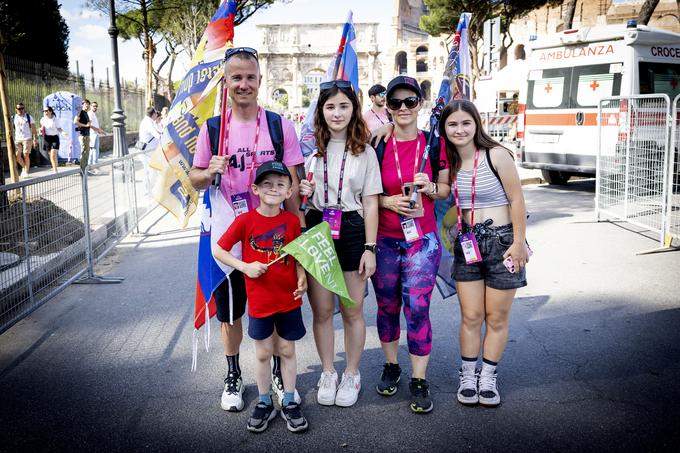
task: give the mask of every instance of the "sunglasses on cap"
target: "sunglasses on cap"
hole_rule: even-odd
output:
[[[331,81],[320,83],[320,90],[321,92],[329,90],[335,87],[343,89],[348,89],[352,88],[351,82],[346,80],[335,80]]]
[[[258,58],[258,53],[256,49],[249,47],[235,47],[226,50],[225,55],[225,61],[228,60],[236,54],[245,53],[252,56],[257,60]]]
[[[399,110],[403,103],[409,110],[414,108],[420,103],[420,98],[416,96],[411,96],[403,99],[391,98],[387,100],[388,107],[392,110]]]

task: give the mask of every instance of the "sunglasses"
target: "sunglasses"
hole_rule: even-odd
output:
[[[331,81],[320,83],[320,90],[321,92],[329,90],[335,87],[342,89],[347,89],[352,88],[351,82],[346,80],[335,80]]]
[[[252,56],[257,60],[258,58],[258,53],[256,49],[249,47],[237,47],[231,48],[226,50],[225,55],[225,61],[228,60],[236,54],[245,53]]]
[[[48,110],[43,110],[43,113],[47,113],[51,111]]]
[[[24,107],[16,107],[16,110],[20,110],[20,111],[24,110]]]
[[[414,108],[420,103],[420,98],[416,96],[412,96],[402,99],[392,98],[388,99],[387,103],[388,107],[392,110],[399,110],[403,103],[409,110]]]
[[[386,91],[382,91],[384,92],[377,93],[376,96],[379,97],[383,98],[386,97]]]

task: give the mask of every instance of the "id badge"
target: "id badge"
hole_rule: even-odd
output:
[[[331,232],[332,239],[339,239],[340,235],[342,211],[338,209],[323,209],[322,220],[329,223]]]
[[[231,203],[234,210],[236,216],[246,213],[251,209],[251,204],[250,197],[248,192],[244,192],[232,195],[231,196]]]
[[[469,232],[460,235],[459,239],[466,262],[466,264],[472,264],[477,263],[482,261],[481,254],[474,233]]]
[[[408,218],[402,217],[400,222],[402,230],[404,234],[405,240],[409,243],[415,242],[423,236],[418,220],[413,218]]]

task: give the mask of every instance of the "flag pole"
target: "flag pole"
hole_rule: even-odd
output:
[[[222,87],[221,112],[220,125],[219,138],[218,155],[223,156],[226,154],[224,148],[224,142],[226,125],[227,107],[227,98],[228,88],[226,80],[226,56],[223,63],[224,73],[222,83]],[[220,189],[222,174],[218,173],[215,176],[214,183],[216,190]]]
[[[281,254],[278,258],[277,257],[274,261],[267,263],[267,267],[268,267],[273,264],[288,256],[290,254],[286,253],[283,253],[285,254]]]
[[[338,75],[339,68],[341,63],[343,53],[349,31],[349,27],[347,25],[352,20],[353,14],[352,10],[349,10],[348,14],[347,19],[343,28],[343,32],[341,38],[340,44],[337,52],[335,64],[331,80],[336,80]]]

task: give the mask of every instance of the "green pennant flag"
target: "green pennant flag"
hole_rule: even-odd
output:
[[[348,292],[330,232],[330,226],[326,221],[321,223],[308,230],[296,239],[283,247],[282,251],[291,255],[325,288],[338,295],[345,306],[353,306],[357,303],[352,300]]]

